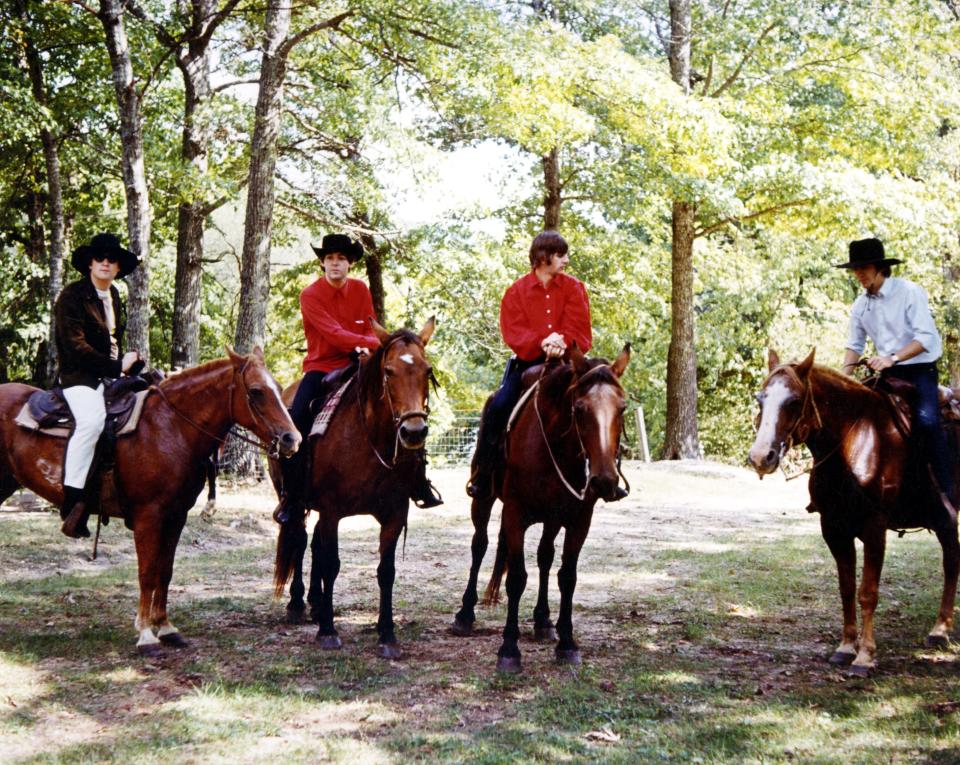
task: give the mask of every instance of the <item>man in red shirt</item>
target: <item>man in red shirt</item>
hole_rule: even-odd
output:
[[[321,248],[313,248],[321,263],[323,276],[302,291],[300,297],[301,312],[307,344],[307,353],[302,366],[304,374],[290,409],[291,416],[306,444],[313,419],[311,403],[316,399],[325,397],[345,381],[357,369],[359,356],[368,354],[381,345],[368,320],[375,315],[370,290],[364,282],[348,277],[349,267],[363,256],[363,249],[360,243],[343,234],[331,234],[323,237]],[[284,524],[291,516],[291,509],[301,502],[303,458],[297,456],[307,452],[302,448],[293,457],[280,461],[283,477],[283,496],[274,518]],[[442,503],[434,494],[426,478],[424,464],[422,475],[412,497],[420,507],[431,507]]]
[[[525,370],[548,359],[563,357],[574,341],[585,354],[592,347],[592,335],[589,300],[584,284],[563,272],[569,262],[567,241],[556,231],[545,231],[535,237],[528,252],[532,271],[508,287],[501,301],[500,326],[504,342],[515,352],[508,362],[500,385],[487,406],[478,437],[467,492],[471,497],[488,497],[492,489],[492,475],[499,449],[499,443],[508,419],[522,392],[521,377]]]

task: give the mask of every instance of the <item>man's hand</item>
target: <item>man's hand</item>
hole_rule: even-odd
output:
[[[867,364],[873,371],[880,372],[894,366],[897,362],[890,356],[874,356],[867,360]]]
[[[122,373],[127,374],[134,364],[140,361],[140,355],[138,351],[129,351],[124,354],[121,364]]]
[[[547,358],[558,358],[562,356],[566,349],[566,344],[562,334],[554,332],[542,340],[541,347]]]
[[[362,346],[358,346],[353,350],[360,356],[369,356],[371,351],[367,348]]]

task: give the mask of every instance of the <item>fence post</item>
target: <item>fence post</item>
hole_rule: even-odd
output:
[[[640,437],[642,455],[644,462],[651,462],[645,424],[645,420],[642,405],[636,409],[637,431]]]

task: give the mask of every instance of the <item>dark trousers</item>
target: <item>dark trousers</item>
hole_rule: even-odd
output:
[[[513,355],[507,363],[500,385],[493,395],[484,413],[479,432],[477,446],[473,461],[473,470],[492,470],[499,442],[506,428],[508,420],[522,393],[522,376],[525,371],[541,361],[523,361]]]
[[[892,377],[912,383],[917,390],[917,397],[913,407],[913,426],[917,443],[920,447],[926,460],[930,463],[941,489],[948,497],[952,497],[952,477],[949,450],[945,432],[941,426],[937,367],[935,363],[923,363],[919,364],[900,364],[883,371],[883,376]]]
[[[305,445],[313,421],[315,412],[311,410],[311,404],[315,399],[324,398],[345,382],[348,377],[357,369],[358,363],[354,362],[346,366],[329,372],[313,371],[306,372],[301,382],[289,411],[292,419],[301,434]]]

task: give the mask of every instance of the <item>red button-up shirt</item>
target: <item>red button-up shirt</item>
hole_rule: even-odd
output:
[[[375,316],[370,291],[366,284],[360,280],[349,278],[341,288],[333,288],[325,278],[320,278],[301,292],[300,301],[304,330],[307,342],[307,353],[302,366],[304,372],[313,371],[329,372],[346,366],[350,361],[349,354],[357,347],[376,349],[380,344],[368,322],[369,317]]]
[[[519,358],[525,361],[534,361],[543,357],[541,342],[554,331],[561,334],[569,347],[575,341],[585,354],[592,346],[592,334],[589,301],[585,288],[579,280],[562,272],[555,275],[545,288],[532,270],[508,288],[501,301],[500,324],[503,339]]]

